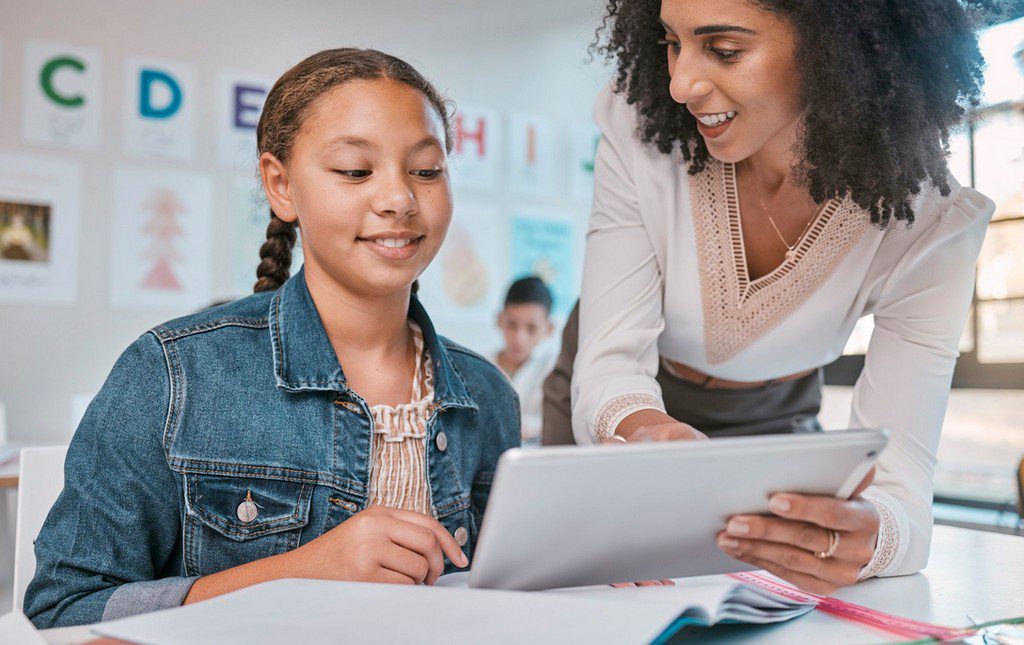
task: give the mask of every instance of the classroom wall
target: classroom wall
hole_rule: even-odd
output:
[[[506,112],[536,113],[561,126],[590,119],[590,105],[608,71],[583,61],[603,3],[598,0],[517,0],[435,0],[428,3],[400,0],[365,2],[329,0],[275,1],[127,0],[35,1],[0,3],[0,153],[33,153],[79,165],[82,179],[76,303],[68,307],[0,303],[0,401],[6,405],[8,434],[12,442],[67,441],[71,431],[72,397],[96,393],[121,350],[152,325],[187,312],[174,309],[121,309],[111,307],[108,290],[114,168],[124,166],[203,172],[213,180],[211,236],[211,295],[213,299],[232,297],[229,212],[231,182],[253,174],[221,166],[216,160],[217,72],[227,69],[275,79],[285,68],[318,49],[343,45],[372,46],[403,57],[435,81],[453,100]],[[92,46],[101,51],[103,68],[101,144],[96,151],[56,150],[26,143],[22,133],[22,60],[28,39]],[[138,160],[123,151],[124,60],[134,56],[185,62],[197,69],[196,148],[194,161]],[[562,191],[544,200],[516,195],[503,184],[485,192],[456,187],[456,199],[492,205],[504,218],[512,208],[553,208],[571,217],[580,241],[588,205]],[[483,352],[498,341],[489,320],[461,318],[436,311],[444,333]],[[500,240],[508,235],[508,226],[497,226],[492,234]],[[581,260],[576,247],[572,262]]]

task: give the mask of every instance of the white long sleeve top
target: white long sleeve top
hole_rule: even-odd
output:
[[[594,199],[586,246],[581,299],[579,347],[572,382],[573,428],[578,443],[592,443],[613,433],[621,420],[640,409],[664,409],[656,376],[660,356],[688,365],[710,376],[739,381],[758,381],[781,377],[828,364],[840,355],[858,318],[873,313],[875,324],[863,370],[854,387],[850,426],[888,428],[891,442],[878,461],[875,483],[862,494],[877,508],[881,521],[876,552],[861,576],[910,574],[926,565],[930,545],[935,457],[960,338],[972,297],[977,257],[995,205],[987,197],[950,179],[951,193],[945,197],[929,182],[912,201],[916,221],[910,229],[898,222],[883,231],[871,224],[867,213],[848,200],[827,203],[798,244],[794,258],[753,282],[747,275],[734,165],[712,160],[705,171],[690,177],[678,154],[666,155],[637,139],[634,110],[607,87],[595,101],[594,116],[602,132],[596,158]]]

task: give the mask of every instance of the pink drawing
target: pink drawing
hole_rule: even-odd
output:
[[[175,239],[184,235],[184,231],[180,225],[178,217],[186,210],[172,190],[163,188],[154,191],[143,205],[143,210],[151,215],[142,227],[142,234],[150,238],[150,243],[141,255],[145,259],[152,260],[152,265],[140,285],[146,289],[173,291],[182,291],[182,286],[174,271],[173,264],[181,263],[183,258],[175,246]]]

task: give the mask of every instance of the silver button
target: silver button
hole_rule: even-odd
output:
[[[448,442],[446,434],[443,431],[438,433],[436,437],[435,442],[437,449],[442,452],[446,451],[448,446]]]
[[[247,494],[246,499],[237,506],[237,516],[242,523],[246,524],[252,522],[258,516],[258,509],[256,504],[252,501],[251,494]]]
[[[468,540],[468,532],[466,528],[461,526],[456,529],[454,536],[457,543],[460,547],[465,546]]]

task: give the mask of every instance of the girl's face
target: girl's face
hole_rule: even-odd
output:
[[[662,0],[660,18],[664,26],[671,95],[697,118],[699,130],[711,155],[723,161],[738,162],[766,148],[788,154],[797,134],[800,115],[800,80],[795,59],[796,33],[790,25],[746,0]]]
[[[380,296],[407,290],[435,257],[447,232],[453,210],[442,120],[423,94],[403,83],[384,79],[343,83],[324,94],[311,107],[294,142],[288,162],[284,166],[272,155],[264,152],[259,164],[271,206],[280,219],[299,222],[307,273],[328,276],[345,289],[361,295]]]

